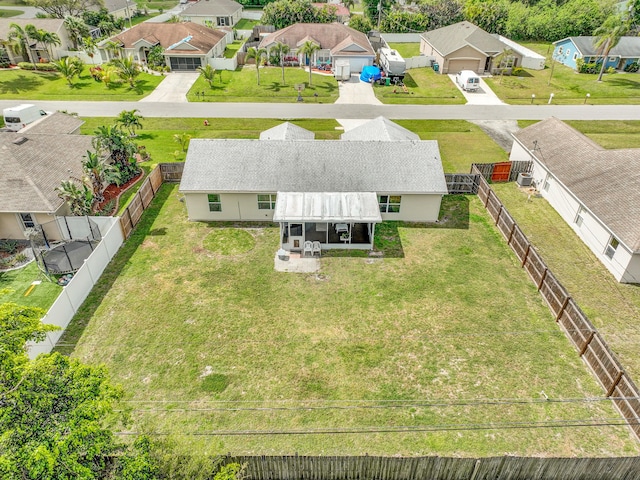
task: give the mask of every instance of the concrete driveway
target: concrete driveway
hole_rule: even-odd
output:
[[[358,74],[353,74],[348,81],[342,82],[338,82],[339,88],[339,97],[334,104],[355,104],[378,105],[383,105],[375,96],[373,92],[373,88],[371,84],[360,81]]]
[[[502,105],[504,104],[488,86],[482,77],[480,77],[480,88],[474,92],[465,92],[455,81],[455,74],[449,74],[448,76],[454,84],[462,93],[467,101],[467,104],[478,105]]]
[[[187,102],[186,94],[199,76],[199,72],[170,72],[152,93],[140,100],[140,102],[145,102],[178,103]]]

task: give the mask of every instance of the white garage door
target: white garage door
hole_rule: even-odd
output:
[[[470,70],[476,72],[478,71],[479,64],[479,60],[475,59],[462,59],[458,60],[450,60],[447,73],[454,74],[460,71],[465,70]]]

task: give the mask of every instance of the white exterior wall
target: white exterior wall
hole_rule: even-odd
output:
[[[396,213],[381,213],[382,221],[397,221],[420,222],[434,222],[438,220],[442,195],[438,194],[425,194],[421,195],[413,194],[401,194],[400,212]],[[378,192],[378,195],[394,195],[394,193],[388,193]]]

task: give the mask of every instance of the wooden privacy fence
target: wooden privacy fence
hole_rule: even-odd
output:
[[[125,239],[129,237],[131,233],[142,217],[142,213],[146,210],[155,196],[161,186],[165,182],[175,182],[180,181],[185,163],[170,163],[168,164],[160,164],[153,169],[144,181],[142,185],[131,201],[120,218],[121,227]]]
[[[478,195],[498,228],[505,238],[547,303],[557,322],[563,329],[581,356],[593,372],[605,391],[622,414],[636,436],[640,439],[640,392],[608,345],[574,300],[551,271],[495,194],[484,177],[480,175]]]
[[[515,457],[510,456],[481,458],[416,457],[332,456],[320,457],[291,455],[293,456],[227,456],[224,463],[235,463],[246,464],[246,476],[252,480],[414,480],[418,479],[439,480],[598,480],[606,479],[629,480],[640,478],[640,457],[594,458],[549,458]]]
[[[471,171],[472,174],[476,173],[482,175],[487,181],[502,182],[515,181],[517,178],[519,173],[531,173],[533,166],[533,162],[529,161],[511,161],[505,162],[480,164],[476,163],[472,164]]]
[[[445,179],[449,195],[450,194],[477,194],[480,174],[445,174]]]

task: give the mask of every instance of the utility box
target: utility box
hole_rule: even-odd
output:
[[[532,184],[532,175],[529,173],[520,172],[518,175],[517,179],[517,183],[520,187],[531,186]]]
[[[347,81],[350,79],[351,75],[350,67],[350,63],[348,59],[339,59],[335,61],[334,68],[334,76],[338,81],[342,80],[343,81]]]

